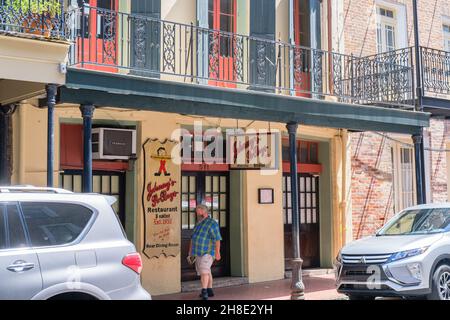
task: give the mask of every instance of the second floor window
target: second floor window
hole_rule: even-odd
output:
[[[220,56],[225,57],[233,57],[233,47],[232,45],[233,37],[227,33],[236,33],[236,0],[209,0],[208,5],[208,10],[209,28],[212,29],[219,30],[227,34],[220,34]]]
[[[100,39],[104,38],[105,24],[107,20],[116,19],[112,14],[116,9],[116,0],[77,0],[77,4],[79,8],[84,11],[83,20],[79,22],[78,30],[78,34],[81,35],[81,31],[84,27],[84,33],[83,37],[88,39],[91,32],[93,33],[95,28],[96,37]],[[91,19],[91,15],[94,15],[94,20]],[[84,7],[85,4],[89,6]],[[91,27],[90,24],[94,24]]]
[[[395,11],[381,7],[377,7],[377,45],[378,53],[392,51],[396,49],[396,24],[397,24]]]
[[[443,26],[444,40],[444,49],[445,51],[450,52],[450,24]]]

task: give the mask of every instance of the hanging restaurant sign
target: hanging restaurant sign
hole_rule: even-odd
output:
[[[279,132],[269,132],[261,130],[255,131],[248,130],[244,132],[238,129],[239,130],[227,130],[226,134],[227,152],[227,162],[232,170],[254,170],[258,169],[273,170],[277,170],[279,166],[279,147],[280,137]]]
[[[176,141],[166,140],[162,142],[156,139],[149,139],[143,144],[144,160],[144,186],[142,200],[144,215],[144,253],[148,258],[157,257],[161,255],[170,256],[176,256],[180,251],[180,177],[181,175],[180,166],[174,163],[172,156],[172,149],[178,144]]]

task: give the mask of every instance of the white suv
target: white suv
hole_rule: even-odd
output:
[[[128,241],[117,216],[111,206],[115,202],[116,198],[94,194],[76,194],[61,189],[24,187],[0,187],[0,299],[106,299],[151,299],[150,295],[141,287],[140,278],[142,263],[141,258],[134,245]]]
[[[426,298],[434,300],[450,300],[450,204],[437,204],[433,205],[422,205],[409,208],[401,212],[391,219],[376,235],[355,241],[343,247],[335,261],[336,280],[338,292],[346,294],[351,300],[370,299],[382,296],[393,296]]]

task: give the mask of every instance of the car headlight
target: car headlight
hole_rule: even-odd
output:
[[[404,259],[415,256],[419,255],[425,252],[429,247],[424,247],[420,248],[411,250],[404,251],[392,254],[389,260],[389,262],[392,262]]]

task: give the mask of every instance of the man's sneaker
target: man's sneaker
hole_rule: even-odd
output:
[[[208,300],[208,293],[207,289],[202,289],[201,294],[201,298],[204,300]]]
[[[208,297],[214,297],[214,293],[212,288],[208,288],[207,291]],[[202,291],[199,295],[200,299],[201,298],[203,297],[202,293],[203,295],[203,289]]]

